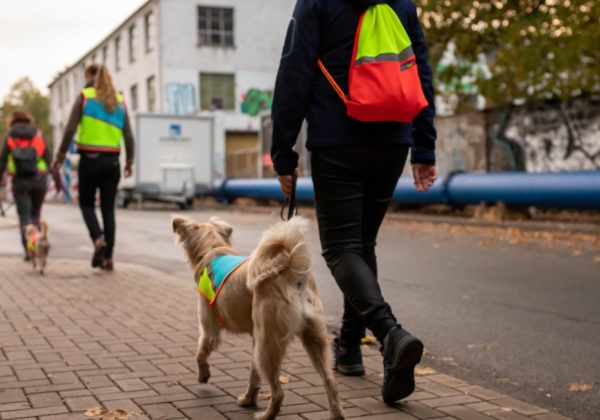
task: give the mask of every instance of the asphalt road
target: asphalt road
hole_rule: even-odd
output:
[[[427,351],[423,364],[449,374],[548,409],[554,409],[574,419],[600,419],[600,241],[598,235],[574,235],[543,234],[512,229],[397,220],[391,217],[385,222],[379,238],[378,255],[381,288],[403,326],[423,339]],[[118,271],[119,260],[147,265],[160,270],[175,281],[193,281],[170,229],[170,215],[182,211],[165,205],[141,210],[119,209],[117,217],[118,228],[115,267]],[[76,206],[50,203],[44,206],[44,216],[49,222],[53,256],[90,259],[92,248]],[[257,211],[204,208],[182,213],[200,220],[219,215],[234,225],[234,243],[242,255],[250,253],[266,227],[279,219],[279,209]],[[334,329],[339,321],[342,298],[321,257],[315,221],[310,211],[304,211],[313,223],[308,237],[312,247],[314,270],[330,324]],[[20,255],[17,229],[4,226],[0,231],[0,255]],[[14,206],[8,214],[14,217]]]

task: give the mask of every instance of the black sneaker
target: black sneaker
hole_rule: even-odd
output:
[[[382,350],[384,367],[384,377],[381,391],[383,399],[386,404],[392,405],[397,401],[407,397],[415,390],[414,370],[415,366],[420,362],[423,351],[423,344],[420,340],[398,326],[391,329],[385,337]]]
[[[347,376],[362,376],[366,373],[362,362],[362,354],[360,345],[345,347],[340,346],[338,336],[333,341],[334,365],[334,369],[338,371],[341,374]]]
[[[103,236],[101,236],[94,242],[94,252],[91,263],[92,267],[101,267],[104,260],[104,252],[107,245],[105,241]]]

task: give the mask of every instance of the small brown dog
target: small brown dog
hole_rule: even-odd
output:
[[[284,395],[279,379],[281,366],[287,347],[295,336],[299,337],[313,364],[323,380],[329,403],[331,420],[346,418],[339,400],[335,379],[330,368],[328,339],[321,301],[317,293],[316,284],[310,270],[311,258],[302,232],[308,222],[298,217],[286,222],[280,222],[264,233],[258,246],[248,258],[240,257],[231,245],[233,227],[217,217],[213,217],[206,223],[198,223],[188,218],[176,216],[172,220],[172,228],[185,252],[189,266],[194,272],[199,294],[198,310],[200,333],[196,358],[199,371],[198,381],[205,384],[211,376],[207,357],[217,348],[223,328],[236,333],[249,333],[253,338],[253,357],[247,391],[237,399],[238,406],[255,408],[260,384],[259,376],[270,385],[271,397],[267,410],[254,418],[263,420],[272,419],[279,413]]]
[[[40,223],[41,231],[33,224],[26,225],[24,229],[27,243],[27,251],[33,266],[34,270],[38,269],[40,274],[43,274],[46,267],[50,244],[48,237],[48,226],[46,220],[41,220]]]

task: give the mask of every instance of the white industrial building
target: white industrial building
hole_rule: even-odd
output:
[[[293,10],[295,0],[149,0],[76,62],[58,75],[50,84],[50,118],[56,145],[60,142],[74,100],[84,85],[84,68],[91,63],[103,63],[108,67],[117,88],[124,96],[130,115],[132,125],[135,131],[136,114],[143,113],[194,115],[212,115],[215,119],[215,152],[224,166],[215,168],[219,176],[253,177],[264,175],[260,155],[265,150],[260,139],[261,111],[270,109],[276,71],[287,26]]]

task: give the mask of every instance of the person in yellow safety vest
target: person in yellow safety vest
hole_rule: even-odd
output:
[[[126,155],[126,162],[123,174],[126,178],[131,176],[134,156],[134,142],[126,106],[121,94],[117,93],[108,70],[103,64],[91,64],[85,70],[86,85],[74,103],[53,167],[57,171],[64,161],[68,148],[75,135],[77,150],[80,155],[78,170],[79,196],[79,204],[83,218],[94,246],[91,266],[113,271],[113,252],[115,240],[115,204],[118,185],[121,175],[119,158],[123,139]],[[95,211],[95,198],[99,190],[102,228]]]
[[[6,181],[3,175],[7,167],[12,179],[12,191],[17,211],[21,233],[21,240],[24,252],[24,259],[29,261],[29,255],[27,251],[27,241],[23,230],[27,224],[33,224],[40,228],[39,224],[43,202],[46,194],[48,182],[47,176],[49,164],[52,160],[52,154],[42,134],[34,124],[34,118],[27,112],[20,110],[11,113],[7,119],[7,133],[0,154],[0,185],[4,185]]]

